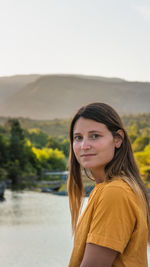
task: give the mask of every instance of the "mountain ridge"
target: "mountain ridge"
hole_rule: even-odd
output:
[[[18,87],[13,84],[9,83],[9,89],[7,93],[7,97],[3,97],[2,91],[4,92],[5,87],[3,83],[3,91],[1,88],[1,76],[0,79],[0,97],[1,101],[0,110],[0,116],[21,117],[26,117],[34,119],[43,119],[68,118],[72,116],[77,109],[81,106],[91,102],[104,102],[112,106],[121,114],[127,114],[131,113],[134,114],[148,112],[150,111],[150,83],[148,82],[127,81],[119,78],[114,77],[110,78],[95,76],[64,74],[47,74],[45,75],[36,75],[30,76],[26,75],[27,80],[21,83],[18,82]]]

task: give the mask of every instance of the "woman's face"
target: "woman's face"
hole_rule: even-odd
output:
[[[73,134],[73,148],[76,158],[79,163],[83,168],[87,168],[91,170],[94,176],[98,174],[104,173],[104,169],[107,164],[108,163],[113,159],[114,155],[115,147],[119,146],[118,145],[117,143],[118,141],[112,135],[112,134],[105,125],[105,124],[97,122],[93,120],[87,119],[80,117],[76,122],[74,127]]]

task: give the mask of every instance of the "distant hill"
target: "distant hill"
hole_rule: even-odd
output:
[[[29,83],[30,83],[36,80],[41,75],[15,75],[17,76],[4,77],[0,77],[0,103],[2,103],[8,99],[6,98],[8,98],[13,95],[17,92],[19,91],[25,86]]]
[[[70,118],[73,114],[81,105],[93,102],[104,102],[109,104],[115,108],[120,114],[135,114],[139,113],[150,112],[150,83],[142,82],[129,82],[121,79],[90,76],[74,75],[25,75],[26,76],[5,77],[5,81],[0,79],[0,116],[22,117],[26,117],[34,119],[47,120],[57,118]]]

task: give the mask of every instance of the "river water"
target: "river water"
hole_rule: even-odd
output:
[[[64,196],[56,196],[51,194],[31,192],[22,192],[24,193],[12,192],[6,189],[5,198],[6,196],[6,201],[0,203],[0,266],[9,267],[67,267],[72,248],[73,241],[71,236],[70,213],[69,215],[68,197]],[[150,251],[149,253],[149,264],[150,262]],[[85,203],[86,205],[87,199],[86,197]]]

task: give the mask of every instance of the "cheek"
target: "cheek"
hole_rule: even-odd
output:
[[[110,144],[110,145],[108,149],[109,154],[108,152],[109,156],[110,154],[110,160],[112,160],[114,156],[115,152],[115,145],[114,144]]]
[[[113,140],[109,140],[111,141],[105,143],[103,147],[103,151],[106,157],[111,160],[114,156],[115,150],[115,146]]]

